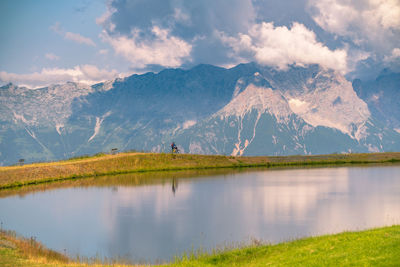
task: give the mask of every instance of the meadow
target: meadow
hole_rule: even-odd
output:
[[[398,266],[400,259],[400,225],[357,232],[346,232],[337,234],[306,238],[274,245],[268,245],[256,242],[249,246],[236,248],[224,248],[207,253],[194,253],[176,258],[174,262],[161,265],[178,267],[183,266]],[[10,231],[0,231],[0,266],[20,267],[31,266],[40,267],[57,266],[142,266],[140,265],[131,265],[122,263],[117,260],[110,260],[106,263],[101,263],[101,259],[70,259],[61,253],[50,250],[32,238],[23,238]]]
[[[269,168],[274,167],[334,165],[357,164],[374,164],[393,163],[400,162],[400,152],[383,153],[345,154],[337,154],[305,156],[298,155],[294,156],[275,156],[241,157],[214,155],[175,154],[161,153],[120,153],[115,155],[101,154],[62,161],[54,162],[27,164],[23,166],[12,166],[0,167],[0,189],[3,189],[43,183],[89,177],[139,172],[171,171],[201,169],[234,168],[263,167]]]

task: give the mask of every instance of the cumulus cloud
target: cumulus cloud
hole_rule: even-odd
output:
[[[96,24],[100,25],[104,27],[106,31],[111,32],[113,32],[115,29],[115,24],[111,21],[111,17],[115,12],[116,14],[117,10],[111,6],[110,1],[107,7],[106,12],[96,19]]]
[[[389,62],[393,61],[398,60],[400,59],[400,48],[394,48],[392,51],[391,55],[384,57],[385,61]]]
[[[400,56],[400,48],[394,48],[392,51],[392,57],[397,58],[399,58]]]
[[[280,69],[287,69],[290,64],[298,65],[319,64],[324,67],[337,70],[343,73],[347,72],[348,68],[347,63],[347,53],[345,49],[340,49],[332,50],[317,40],[315,33],[307,28],[302,24],[294,23],[290,29],[285,26],[275,27],[273,23],[262,22],[262,23],[253,25],[247,33],[241,33],[233,37],[221,33],[221,38],[225,44],[233,49],[233,56],[239,56],[243,59],[247,58],[254,59],[259,63],[265,65],[274,66]]]
[[[142,68],[148,65],[161,65],[165,67],[176,67],[186,63],[197,64],[203,62],[213,64],[225,64],[228,59],[225,49],[218,38],[214,35],[216,29],[232,34],[238,31],[246,30],[249,25],[254,22],[256,13],[251,0],[224,0],[216,1],[212,0],[192,1],[160,0],[149,1],[133,0],[128,2],[116,0],[110,0],[108,4],[107,11],[95,21],[103,27],[103,40],[111,44],[116,53],[122,55],[132,63],[132,68]]]
[[[96,45],[90,38],[83,36],[82,35],[78,33],[66,32],[62,29],[59,22],[57,22],[49,28],[52,30],[65,38],[64,39],[70,40],[77,43],[95,47]]]
[[[52,84],[64,83],[70,81],[80,83],[89,84],[93,84],[104,81],[113,79],[119,76],[116,70],[110,70],[100,69],[96,66],[92,65],[80,65],[73,68],[68,69],[64,68],[43,68],[40,72],[36,72],[27,74],[20,74],[10,73],[2,71],[0,73],[0,81],[4,83],[12,82],[13,83],[31,88],[35,88],[45,86]]]
[[[102,26],[111,34],[116,33],[129,35],[133,28],[139,29],[143,31],[151,31],[154,25],[163,28],[169,28],[172,34],[191,39],[197,35],[210,35],[217,28],[226,32],[233,32],[245,30],[248,25],[253,23],[256,18],[256,12],[252,0],[221,0],[217,1],[213,0],[191,1],[167,0],[154,0],[150,1],[136,0],[127,1],[117,0],[109,0],[106,12],[95,21]]]
[[[53,53],[46,53],[45,56],[46,59],[53,60],[58,60],[61,58]]]
[[[309,0],[309,5],[313,19],[321,28],[336,35],[348,37],[351,41],[363,48],[372,50],[377,49],[382,53],[387,53],[392,50],[394,45],[397,45],[400,39],[400,1],[396,0],[362,0],[356,1],[334,0]]]
[[[396,0],[300,0],[296,1],[286,0],[277,1],[257,0],[204,0],[200,1],[158,0],[147,1],[137,0],[126,1],[122,0],[109,0],[106,12],[95,21],[104,29],[101,35],[103,41],[110,44],[114,52],[129,61],[132,69],[151,69],[155,64],[167,67],[188,66],[201,63],[228,66],[246,61],[253,61],[283,69],[292,64],[302,65],[317,64],[346,73],[353,70],[368,58],[383,62],[399,60],[391,54],[400,39],[400,2]]]
[[[192,45],[177,37],[171,35],[169,30],[160,28],[155,26],[151,29],[154,36],[151,40],[140,38],[141,31],[137,29],[132,31],[131,36],[119,35],[121,36],[110,36],[105,30],[101,36],[103,40],[111,45],[116,53],[123,56],[129,61],[134,64],[134,67],[139,69],[151,64],[161,65],[167,67],[176,67],[181,66],[184,60],[190,60],[190,53],[192,49]]]
[[[373,30],[375,34],[377,30],[400,29],[400,2],[397,0],[367,0],[355,1],[333,0],[310,0],[309,2],[311,6],[315,8],[314,20],[323,28],[328,31],[342,35],[350,35],[354,33],[350,30],[353,26],[362,29],[364,33]]]

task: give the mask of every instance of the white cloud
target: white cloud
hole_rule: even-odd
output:
[[[97,52],[102,55],[107,55],[108,53],[108,49],[102,49]]]
[[[312,13],[312,17],[317,24],[325,30],[340,36],[350,37],[355,44],[360,45],[365,45],[388,50],[392,49],[390,46],[399,41],[400,22],[400,1],[396,0],[362,0],[356,1],[334,0],[309,0],[309,5]]]
[[[53,53],[46,53],[45,56],[46,59],[53,60],[58,60],[61,58]]]
[[[56,22],[54,25],[50,26],[50,29],[56,33],[59,33],[57,34],[63,35],[63,30],[62,30],[59,22]]]
[[[64,31],[61,27],[59,22],[57,22],[52,26],[50,28],[51,30],[64,37],[64,39],[70,40],[80,44],[83,44],[95,47],[96,45],[90,38],[86,37],[83,36],[77,33],[67,32]]]
[[[96,24],[103,26],[105,29],[111,32],[113,32],[114,31],[116,26],[115,24],[111,22],[111,17],[116,11],[116,9],[111,6],[110,1],[108,5],[107,4],[107,9],[105,13],[96,19]]]
[[[396,58],[400,57],[400,48],[394,48],[392,51],[392,56]]]
[[[106,12],[96,19],[96,23],[103,27],[105,39],[111,38],[115,51],[129,60],[135,70],[154,70],[152,64],[168,67],[176,67],[189,62],[194,64],[207,63],[221,66],[232,63],[226,55],[226,48],[214,34],[214,30],[222,31],[229,34],[234,34],[239,31],[244,31],[255,22],[257,13],[252,0],[208,0],[196,1],[156,0],[148,1],[136,0],[128,1],[108,0]],[[162,38],[153,32],[157,29],[166,32],[167,38]],[[161,56],[159,61],[155,56],[149,55],[151,50],[160,51]],[[145,52],[142,58],[139,52]],[[166,54],[171,54],[168,59]],[[131,33],[134,28],[134,34]]]
[[[151,39],[142,39],[138,36],[142,33],[138,30],[132,30],[132,37],[122,36],[111,36],[104,30],[101,36],[103,40],[111,45],[117,54],[121,55],[130,62],[134,64],[134,67],[139,69],[151,64],[157,64],[166,67],[178,67],[185,61],[190,59],[190,54],[192,49],[192,45],[177,37],[171,35],[169,30],[154,26],[152,29],[152,33],[155,37]]]
[[[93,65],[80,65],[70,69],[60,68],[43,68],[40,72],[36,72],[27,74],[22,74],[8,73],[0,70],[0,81],[6,83],[11,82],[19,85],[24,86],[31,88],[35,88],[52,84],[64,83],[69,81],[74,82],[88,84],[93,84],[104,81],[113,79],[119,76],[116,70],[109,71],[104,69],[100,69]]]
[[[177,23],[178,22],[185,23],[190,25],[191,24],[191,20],[189,15],[186,13],[180,8],[175,8],[174,11],[173,17]]]
[[[67,32],[66,32],[64,36],[64,38],[75,42],[81,44],[85,44],[91,46],[96,46],[96,44],[89,38],[83,36],[77,33]]]
[[[337,70],[343,73],[348,72],[347,59],[347,53],[345,49],[341,49],[331,50],[322,43],[318,42],[315,33],[307,28],[302,24],[294,23],[290,29],[284,26],[276,27],[271,23],[262,22],[262,23],[253,25],[249,30],[247,34],[239,34],[235,37],[226,36],[224,33],[220,33],[221,40],[228,46],[232,47],[233,51],[233,57],[246,58],[254,59],[259,63],[265,65],[273,66],[279,69],[287,69],[289,65],[293,64],[298,65],[319,64],[324,67]]]
[[[392,52],[390,56],[387,56],[383,59],[388,62],[393,61],[399,59],[400,59],[400,48],[394,48],[392,51]]]

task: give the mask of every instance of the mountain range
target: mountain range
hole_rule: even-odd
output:
[[[278,70],[253,63],[247,63],[228,69],[207,65],[199,65],[189,70],[177,69],[166,69],[158,73],[145,73],[89,86],[72,82],[35,89],[26,88],[10,84],[0,87],[0,165],[14,164],[23,158],[27,162],[55,160],[100,152],[108,152],[115,147],[120,151],[129,150],[169,152],[169,145],[173,140],[184,153],[239,155],[276,155],[400,151],[400,74],[386,69],[375,79],[368,81],[357,79],[349,81],[340,73],[314,65],[304,67],[292,66],[285,70]]]

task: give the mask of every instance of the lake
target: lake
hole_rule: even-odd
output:
[[[33,236],[50,248],[74,257],[78,255],[89,257],[108,258],[122,257],[137,262],[164,262],[190,251],[199,249],[208,250],[219,247],[248,244],[254,239],[275,243],[303,237],[334,233],[349,230],[358,230],[400,223],[400,165],[383,166],[280,169],[257,170],[247,169],[238,171],[228,170],[135,174],[83,179],[0,192],[0,219],[3,228],[13,230],[26,237]]]

